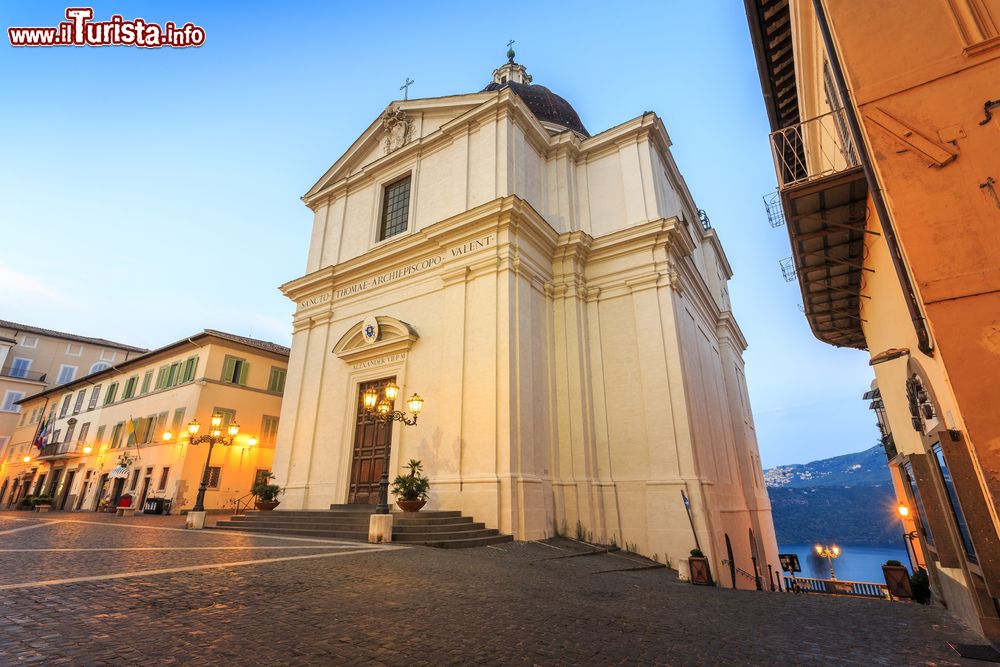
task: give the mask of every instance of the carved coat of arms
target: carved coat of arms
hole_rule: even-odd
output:
[[[402,147],[410,140],[412,131],[412,119],[400,108],[391,107],[382,114],[382,125],[385,132],[385,152],[387,154]]]

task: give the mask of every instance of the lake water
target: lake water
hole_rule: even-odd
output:
[[[839,558],[834,559],[833,564],[837,578],[843,580],[885,583],[881,567],[888,559],[895,559],[909,568],[909,563],[905,548],[901,543],[899,547],[840,544],[841,553]],[[830,578],[829,562],[815,555],[815,545],[781,545],[778,553],[794,553],[798,555],[802,571],[797,576],[826,579]]]

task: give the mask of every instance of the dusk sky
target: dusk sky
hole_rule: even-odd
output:
[[[861,398],[873,377],[864,352],[830,347],[815,340],[800,309],[799,285],[783,281],[778,262],[791,254],[786,230],[769,228],[761,197],[776,187],[767,124],[742,1],[699,2],[601,3],[428,3],[100,2],[93,4],[96,21],[117,13],[154,22],[196,23],[207,31],[204,46],[190,49],[89,48],[12,48],[4,34],[0,51],[0,260],[0,318],[154,348],[209,327],[289,344],[293,306],[276,287],[303,274],[312,217],[299,198],[394,98],[406,77],[414,78],[411,99],[480,91],[505,59],[506,41],[516,39],[517,59],[539,83],[570,100],[592,135],[650,110],[661,116],[674,143],[672,151],[698,206],[708,211],[735,273],[730,289],[736,316],[748,340],[747,373],[764,467],[806,461],[869,448],[878,439],[874,418]],[[65,3],[0,3],[0,23],[7,26],[54,26],[64,19]]]

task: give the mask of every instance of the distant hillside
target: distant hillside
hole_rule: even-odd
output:
[[[806,463],[775,467],[764,471],[765,484],[770,488],[789,488],[840,487],[890,483],[884,450],[880,444],[864,451]]]
[[[895,513],[896,501],[881,444],[864,451],[803,464],[780,466],[766,470],[764,474],[769,493],[778,541],[782,544],[808,544],[820,541],[834,541],[846,544],[896,544],[901,530]]]

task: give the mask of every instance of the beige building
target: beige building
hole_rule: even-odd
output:
[[[107,340],[56,331],[0,319],[0,459],[22,416],[17,401],[51,386],[65,383],[144,353],[144,349]]]
[[[121,494],[131,494],[137,507],[148,497],[170,500],[175,513],[191,508],[206,464],[207,447],[188,445],[186,426],[194,418],[207,427],[213,414],[221,413],[226,425],[236,420],[242,429],[233,446],[217,446],[212,455],[205,506],[209,509],[231,507],[236,499],[246,497],[253,483],[271,469],[289,349],[276,344],[207,329],[198,334],[21,400],[22,418],[5,456],[0,462],[0,507],[15,506],[27,495],[51,495],[54,509],[94,510],[105,504],[115,505]]]
[[[567,101],[536,83],[511,54],[481,93],[392,102],[303,198],[315,215],[305,275],[281,288],[296,305],[288,381],[275,459],[277,479],[286,489],[282,508],[328,508],[331,504],[375,502],[384,452],[389,448],[391,477],[410,458],[420,459],[432,482],[429,508],[458,509],[522,541],[581,531],[597,541],[633,545],[643,554],[676,563],[699,545],[723,586],[768,587],[779,562],[743,370],[744,339],[731,312],[727,288],[731,272],[718,238],[696,206],[670,153],[670,140],[660,118],[649,112],[592,136]],[[417,425],[376,432],[359,421],[360,393],[390,380],[427,400]]]

